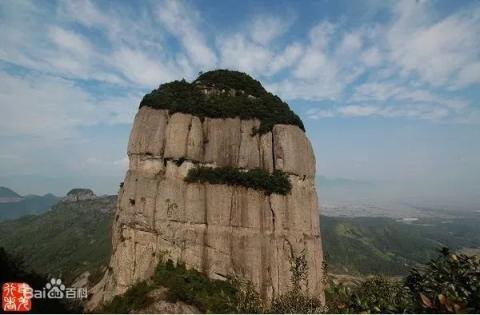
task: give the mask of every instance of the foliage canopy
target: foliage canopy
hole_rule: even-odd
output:
[[[430,261],[424,266],[412,270],[406,280],[405,283],[415,297],[415,305],[422,305],[418,308],[414,311],[421,311],[439,313],[463,313],[467,312],[476,313],[480,312],[480,257],[451,253],[447,248],[443,248],[439,257]]]
[[[480,261],[478,257],[451,253],[447,248],[443,248],[437,258],[431,260],[421,268],[413,268],[404,281],[396,281],[378,276],[364,281],[352,286],[339,285],[331,283],[326,290],[328,311],[334,313],[476,313],[480,312]]]
[[[191,83],[184,80],[162,84],[159,88],[144,96],[139,107],[147,106],[158,109],[166,109],[173,113],[179,112],[192,114],[199,117],[224,118],[259,119],[261,123],[260,127],[257,131],[261,134],[270,131],[275,124],[285,124],[296,125],[305,131],[302,120],[289,108],[288,104],[284,102],[277,96],[266,91],[260,83],[245,73],[227,70],[217,70],[204,73]],[[204,93],[205,88],[214,93]]]

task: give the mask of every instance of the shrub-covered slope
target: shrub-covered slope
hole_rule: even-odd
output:
[[[272,313],[276,314],[305,313],[477,313],[480,309],[480,261],[478,257],[452,253],[447,248],[443,248],[440,255],[428,262],[419,269],[410,269],[408,276],[403,279],[390,279],[380,276],[375,276],[346,286],[330,280],[326,290],[326,303],[324,304],[315,297],[307,294],[301,290],[301,282],[309,271],[306,262],[301,255],[292,262],[292,270],[296,270],[297,276],[292,276],[290,291],[274,299],[270,305],[262,301],[259,294],[243,282],[214,280],[195,270],[186,268],[182,265],[175,265],[172,261],[162,262],[158,265],[153,281],[137,283],[124,294],[115,297],[111,303],[103,308],[102,312],[124,313],[141,312],[149,305],[159,301],[152,298],[150,293],[161,285],[168,290],[163,298],[169,303],[183,302],[196,307],[203,313]]]
[[[427,218],[411,223],[399,222],[393,219],[380,217],[367,217],[351,218],[322,216],[321,225],[325,257],[329,267],[329,271],[342,274],[367,274],[378,273],[390,275],[403,275],[414,266],[424,263],[437,255],[436,249],[445,246],[453,249],[470,248],[480,248],[480,236],[478,232],[479,218],[438,219],[434,218]]]
[[[103,266],[108,264],[111,248],[111,229],[116,201],[116,195],[89,200],[73,202],[61,202],[54,206],[52,210],[37,216],[26,216],[16,220],[0,223],[0,246],[5,248],[9,252],[23,256],[25,262],[37,272],[58,277],[67,282],[71,281],[77,276],[86,271],[94,273]]]

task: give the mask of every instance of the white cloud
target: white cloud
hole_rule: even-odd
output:
[[[307,117],[311,118],[309,119],[314,119],[329,118],[333,117],[337,115],[336,111],[332,109],[308,109],[306,113]]]
[[[336,29],[335,25],[329,22],[324,21],[315,25],[309,32],[309,38],[312,45],[317,48],[324,49],[329,45],[332,38],[331,37]]]
[[[450,114],[449,110],[445,108],[441,108],[427,104],[408,104],[401,106],[394,106],[386,107],[378,113],[380,116],[387,117],[404,117],[417,118],[429,120],[439,120],[445,118]]]
[[[76,79],[97,80],[112,83],[122,83],[121,79],[110,69],[106,68],[104,62],[107,57],[97,51],[95,47],[84,37],[73,31],[55,24],[56,16],[47,10],[46,6],[39,6],[34,2],[24,2],[20,1],[10,3],[0,2],[0,10],[3,14],[0,20],[0,38],[2,42],[2,48],[0,48],[0,60],[45,73]]]
[[[275,82],[268,84],[273,90],[281,96],[287,99],[301,99],[314,101],[321,100],[339,100],[342,96],[345,88],[366,70],[358,61],[359,52],[363,45],[362,34],[358,32],[344,33],[341,42],[335,42],[335,38],[339,35],[337,26],[327,22],[321,22],[312,28],[309,33],[309,41],[302,50],[303,54],[298,56],[298,62],[294,63],[291,76],[279,82]]]
[[[350,33],[346,33],[343,37],[342,41],[340,43],[336,53],[342,57],[349,57],[353,55],[358,53],[362,48],[363,42],[362,38],[362,34],[359,32],[352,32]]]
[[[253,41],[265,45],[276,39],[287,32],[294,20],[292,17],[283,17],[264,15],[257,15],[251,24],[249,32]]]
[[[480,62],[476,62],[471,64],[466,65],[459,71],[456,82],[454,84],[453,88],[456,89],[463,87],[472,85],[474,84],[478,84],[480,81]]]
[[[13,4],[0,3],[0,8],[4,10],[5,17],[0,23],[0,36],[2,43],[0,50],[0,60],[45,73],[71,79],[93,80],[135,88],[144,87],[153,88],[166,80],[191,75],[186,65],[191,64],[192,60],[182,60],[164,50],[162,46],[162,28],[146,9],[139,10],[139,14],[146,15],[136,20],[131,13],[114,6],[108,7],[102,11],[94,1],[69,1],[60,3],[58,8],[52,12],[33,2],[26,8],[21,9],[31,12],[28,19],[18,17],[19,8]],[[96,42],[81,34],[78,24],[96,32]],[[196,61],[199,55],[195,54]]]
[[[480,42],[477,35],[480,25],[480,7],[467,7],[445,17],[436,18],[433,6],[428,2],[401,1],[393,7],[393,16],[391,22],[382,24],[362,25],[352,30],[345,29],[342,24],[334,24],[327,22],[318,23],[309,32],[309,43],[303,47],[303,52],[297,63],[291,62],[294,66],[290,76],[280,82],[274,82],[269,84],[280,95],[288,99],[321,100],[330,100],[346,103],[356,102],[364,100],[375,101],[397,100],[428,103],[459,110],[468,106],[466,101],[450,97],[437,96],[435,90],[447,87],[452,90],[480,83],[480,67],[478,60],[480,53]],[[346,92],[359,77],[370,72],[365,84],[354,86],[354,92],[351,98]],[[384,84],[386,79],[400,82],[395,84]],[[418,77],[417,83],[411,80],[411,74]]]
[[[418,104],[439,107],[436,117],[444,115],[439,113],[467,113],[470,109],[469,102],[458,96],[451,96],[458,90],[480,82],[479,41],[474,35],[480,24],[480,8],[471,5],[446,16],[438,16],[430,2],[401,2],[392,6],[392,21],[358,25],[352,29],[341,19],[336,24],[323,20],[290,41],[287,35],[296,19],[294,15],[275,16],[263,13],[254,16],[237,28],[210,34],[205,20],[194,7],[177,1],[167,1],[133,9],[122,6],[109,6],[102,3],[88,0],[63,2],[53,12],[33,2],[10,3],[2,2],[0,7],[4,13],[0,22],[0,36],[3,44],[0,48],[0,59],[43,73],[74,80],[95,80],[137,91],[145,87],[152,88],[164,82],[184,77],[191,80],[198,71],[216,67],[224,67],[248,72],[261,79],[269,89],[287,100],[331,101],[337,109],[315,114],[321,116],[344,115],[356,110],[364,112],[368,109],[347,106],[379,106],[382,110],[386,103],[391,104],[388,111],[379,111],[375,115],[399,115],[395,106],[403,109]],[[423,117],[430,117],[421,111],[409,109],[401,114],[409,117],[415,113]],[[170,45],[170,34],[178,41],[180,47]]]
[[[143,86],[155,87],[162,82],[167,82],[178,78],[179,73],[175,70],[175,66],[162,64],[155,59],[148,56],[143,52],[126,48],[121,48],[114,52],[111,61],[111,65],[119,70],[126,78],[134,83],[140,84]]]
[[[127,156],[119,159],[113,160],[106,160],[108,159],[93,156],[89,156],[85,160],[79,161],[81,162],[72,166],[76,171],[83,172],[90,172],[93,170],[101,170],[101,173],[106,174],[124,174],[128,169],[129,160]]]
[[[380,51],[377,47],[372,47],[362,52],[360,57],[363,63],[368,66],[371,67],[377,66],[381,64],[383,60]]]
[[[354,101],[369,101],[373,100],[380,101],[385,101],[394,97],[401,95],[405,92],[405,88],[401,86],[390,83],[371,82],[356,86],[354,90],[355,91],[351,99]]]
[[[217,40],[217,44],[220,52],[221,62],[221,67],[240,70],[253,74],[259,74],[265,72],[269,64],[273,58],[273,53],[267,48],[249,39],[243,34],[234,34],[232,35],[228,35]]]
[[[294,43],[289,45],[285,48],[283,52],[281,52],[274,57],[270,64],[270,68],[268,70],[270,74],[274,74],[284,69],[292,66],[300,57],[303,53],[303,46],[298,43]]]
[[[307,114],[310,119],[317,119],[333,117],[372,117],[395,118],[411,118],[435,121],[439,121],[451,115],[451,111],[448,109],[429,104],[417,103],[407,103],[409,104],[395,105],[348,105],[330,109],[310,109]]]
[[[294,20],[293,16],[287,16],[283,18],[261,14],[254,17],[250,23],[238,31],[217,36],[216,41],[216,46],[219,52],[220,63],[220,67],[234,69],[250,73],[255,76],[269,77],[276,74],[281,71],[290,67],[300,58],[303,52],[303,48],[301,44],[297,42],[288,43],[282,47],[278,47],[272,43],[278,38],[288,31]]]
[[[98,99],[78,87],[71,81],[50,76],[42,75],[15,76],[0,72],[0,107],[2,114],[2,124],[0,124],[0,134],[11,136],[27,135],[46,140],[64,139],[76,135],[78,127],[100,124],[131,123],[139,100],[139,96],[127,95],[116,98]]]
[[[213,68],[218,60],[215,54],[208,46],[204,37],[204,34],[201,32],[196,24],[195,17],[191,14],[192,10],[179,1],[167,0],[162,3],[158,8],[158,17],[163,26],[171,33],[176,36],[183,46],[191,61],[196,65],[205,69]]]
[[[422,2],[400,1],[396,7],[394,21],[387,32],[386,37],[391,54],[391,60],[399,65],[405,73],[413,73],[417,75],[424,81],[435,86],[445,85],[455,83],[454,77],[457,72],[476,63],[480,52],[480,43],[478,39],[478,32],[480,28],[480,9],[476,7],[465,9],[437,21],[432,22],[434,9],[430,6],[432,2]],[[475,76],[470,79],[464,80],[461,86],[480,82]]]
[[[283,98],[289,100],[300,99],[312,101],[325,100],[334,100],[339,98],[343,90],[343,83],[333,80],[328,75],[323,77],[319,76],[318,81],[314,80],[310,81],[306,80],[292,79],[286,79],[279,82],[273,82],[266,85],[267,88]],[[322,85],[318,83],[322,81]]]
[[[468,102],[462,99],[437,95],[428,90],[414,87],[406,85],[402,85],[389,82],[372,82],[359,85],[355,87],[353,95],[349,100],[357,102],[368,101],[392,101],[390,100],[406,102],[407,101],[418,103],[428,103],[453,109],[461,109],[468,106]]]
[[[93,1],[89,0],[82,1],[66,1],[61,3],[60,9],[68,18],[72,18],[78,22],[86,26],[91,27],[109,27],[114,30],[117,26],[114,19],[110,19],[107,15],[103,14],[97,7]]]
[[[63,49],[73,54],[77,57],[85,58],[91,55],[93,50],[88,40],[77,34],[73,32],[60,28],[60,27],[53,26],[49,28],[49,36],[59,49]]]
[[[334,79],[337,74],[337,67],[333,61],[327,55],[322,49],[315,47],[311,47],[306,50],[305,55],[303,55],[293,73],[296,78],[301,79],[309,80],[318,79],[319,76],[328,77]]]
[[[58,16],[57,20],[66,24],[77,23],[83,27],[87,28],[91,31],[95,31],[105,38],[107,42],[113,48],[127,46],[133,48],[141,48],[148,49],[153,48],[161,50],[164,32],[154,21],[151,10],[139,6],[134,10],[122,10],[122,6],[112,5],[109,6],[97,1],[86,0],[84,1],[64,1],[59,3],[59,7],[57,11]]]
[[[339,113],[346,116],[370,116],[375,114],[379,112],[379,108],[375,106],[369,106],[350,105],[339,108],[338,111]]]

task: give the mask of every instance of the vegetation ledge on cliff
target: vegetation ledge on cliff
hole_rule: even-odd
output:
[[[283,102],[279,97],[265,90],[259,81],[242,72],[226,70],[215,70],[199,74],[197,79],[190,83],[184,80],[167,83],[161,85],[150,93],[145,95],[140,104],[140,108],[146,106],[156,109],[166,109],[172,113],[179,112],[191,114],[202,118],[206,117],[213,118],[233,118],[238,117],[242,119],[259,119],[261,123],[259,129],[255,131],[261,134],[271,131],[275,124],[284,124],[295,125],[305,131],[302,121],[289,107],[287,103]]]
[[[225,184],[233,186],[241,186],[258,190],[263,190],[266,194],[270,194],[274,193],[284,195],[288,194],[291,191],[292,187],[287,174],[279,170],[274,170],[272,174],[262,169],[245,170],[229,167],[220,167],[216,168],[201,166],[197,166],[191,169],[190,169],[185,179],[186,182],[195,183]]]

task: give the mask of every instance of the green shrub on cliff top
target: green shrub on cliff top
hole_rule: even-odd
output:
[[[216,168],[199,166],[190,169],[185,179],[188,182],[195,182],[215,184],[224,184],[241,186],[258,190],[262,190],[269,194],[274,193],[284,195],[289,193],[291,189],[291,184],[287,175],[283,171],[276,170],[271,174],[266,171],[261,169],[243,170],[237,168],[227,167],[222,167]]]
[[[206,85],[213,86],[220,90],[224,89],[227,90],[232,89],[244,91],[245,94],[250,95],[257,97],[260,97],[268,93],[263,87],[260,82],[254,79],[245,73],[241,72],[219,69],[221,70],[210,71],[205,73],[201,73],[194,83],[200,83]]]
[[[285,124],[296,125],[305,131],[302,121],[289,107],[287,103],[283,102],[279,97],[266,91],[259,82],[242,72],[223,70],[217,70],[201,74],[194,82],[190,83],[183,80],[162,84],[159,88],[144,96],[139,107],[147,106],[158,109],[168,109],[171,113],[179,112],[192,114],[199,117],[224,118],[258,119],[262,122],[258,130],[260,134],[270,131],[275,124]],[[211,95],[206,95],[201,92],[203,86],[217,89],[219,93]],[[237,90],[232,94],[230,89]]]

